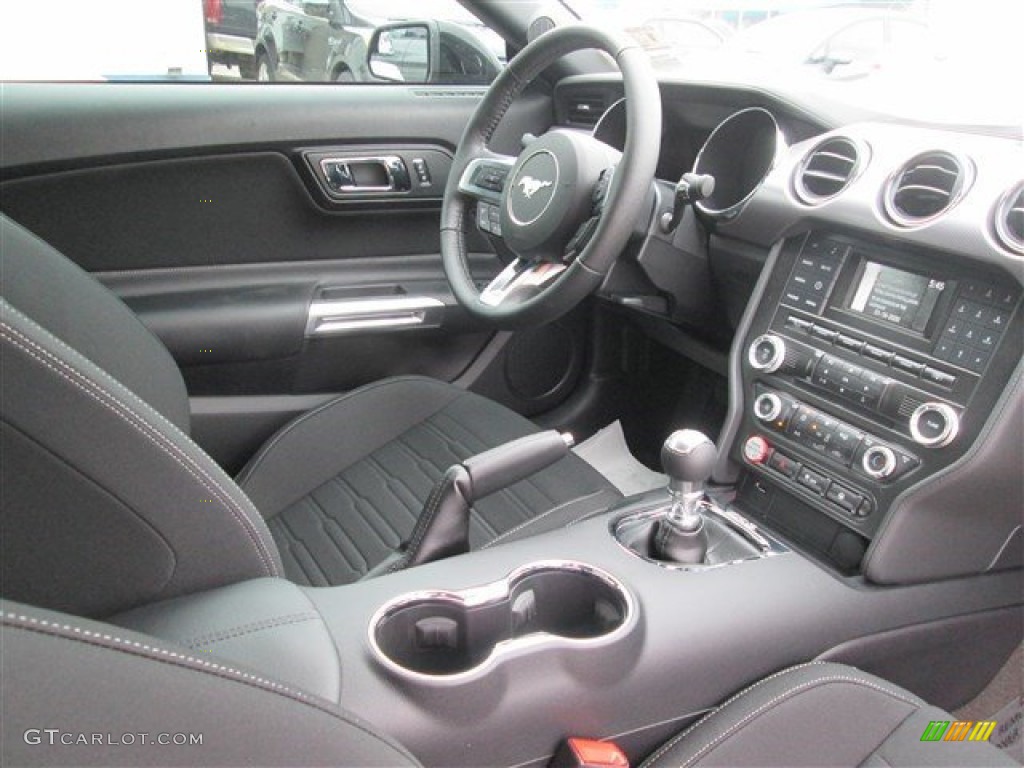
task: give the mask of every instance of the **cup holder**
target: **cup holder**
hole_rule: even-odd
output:
[[[385,604],[375,615],[370,624],[369,641],[374,653],[384,666],[402,676],[420,680],[455,681],[473,677],[517,652],[542,646],[585,647],[607,643],[624,633],[633,619],[634,607],[630,594],[616,579],[596,568],[578,562],[562,561],[532,563],[491,584],[459,591],[435,591],[407,594]]]

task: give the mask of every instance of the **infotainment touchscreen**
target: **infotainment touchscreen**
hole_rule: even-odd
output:
[[[870,261],[865,261],[863,271],[854,293],[849,309],[857,313],[919,333],[924,333],[935,306],[946,287],[945,282]]]

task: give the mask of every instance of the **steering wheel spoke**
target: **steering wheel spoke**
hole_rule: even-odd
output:
[[[632,235],[649,194],[661,144],[661,96],[647,55],[638,44],[609,31],[585,26],[569,26],[553,29],[527,45],[494,81],[464,130],[445,190],[440,229],[442,262],[454,297],[472,316],[498,327],[517,328],[538,325],[565,314],[599,286]],[[628,129],[622,154],[585,133],[558,126],[526,142],[517,158],[498,155],[489,148],[499,124],[518,94],[549,66],[572,51],[598,49],[610,55],[622,69]],[[517,258],[481,292],[470,269],[466,227],[475,224],[502,253]]]
[[[489,152],[488,156],[474,158],[468,162],[460,177],[458,188],[461,193],[477,201],[496,206],[500,204],[503,191],[511,171],[516,162],[516,158]]]
[[[526,299],[538,292],[543,286],[563,272],[567,267],[563,264],[547,261],[534,261],[517,258],[486,286],[480,295],[480,302],[488,306],[497,307],[510,298]]]

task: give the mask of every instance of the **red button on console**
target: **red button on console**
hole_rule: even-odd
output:
[[[745,442],[743,448],[743,454],[746,459],[752,463],[757,464],[763,463],[768,457],[771,450],[769,445],[764,438],[757,436],[751,436]]]

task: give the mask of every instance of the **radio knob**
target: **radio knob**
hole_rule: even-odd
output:
[[[755,339],[750,346],[748,353],[748,362],[754,370],[770,373],[777,371],[782,365],[785,359],[786,347],[783,339],[773,334],[764,334]]]
[[[755,399],[753,407],[755,416],[760,420],[764,422],[771,422],[777,419],[781,415],[783,408],[783,403],[780,397],[774,393],[762,393]]]
[[[950,406],[944,403],[931,402],[920,405],[911,416],[909,426],[911,435],[918,444],[928,447],[942,447],[951,443],[957,435],[959,430],[959,418],[956,411]]]
[[[868,448],[863,454],[861,460],[862,467],[866,474],[875,479],[884,479],[890,476],[895,471],[897,464],[897,459],[893,450],[887,446],[881,445],[875,445]]]

